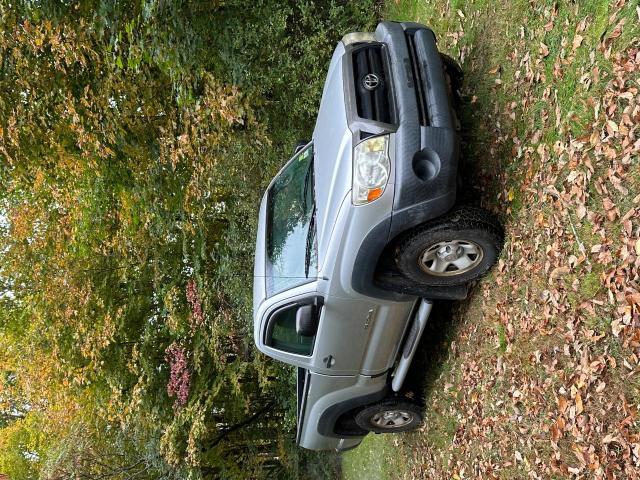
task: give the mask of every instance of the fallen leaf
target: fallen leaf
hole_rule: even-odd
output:
[[[578,392],[577,392],[575,397],[576,409],[576,414],[580,415],[583,411],[583,404],[581,394]]]
[[[541,42],[539,52],[543,58],[548,56],[550,52],[549,53],[549,49],[547,45]]]
[[[550,275],[549,280],[549,284],[551,284],[553,280],[554,280],[569,273],[570,273],[570,268],[566,266],[561,266],[563,267],[557,267],[553,269]]]
[[[577,48],[579,48],[582,43],[584,39],[584,37],[580,35],[575,35],[573,42],[573,48],[574,52]]]
[[[588,17],[584,17],[582,21],[580,21],[576,28],[576,33],[580,33],[584,31],[586,28]]]
[[[630,294],[625,297],[626,300],[629,305],[640,305],[640,293],[636,292],[631,294]]]
[[[563,396],[559,396],[558,399],[558,407],[561,413],[563,413],[566,411],[567,405],[568,404],[567,399]]]
[[[618,319],[611,322],[611,329],[614,336],[619,337],[620,332],[624,329],[624,325],[620,319]]]
[[[578,219],[583,219],[586,215],[587,212],[586,209],[585,205],[581,204],[576,208],[576,212]]]
[[[614,39],[620,37],[623,27],[625,23],[625,19],[623,18],[624,19],[620,20],[612,32],[611,35],[609,35],[608,39]]]

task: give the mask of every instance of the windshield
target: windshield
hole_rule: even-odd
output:
[[[268,296],[298,285],[305,283],[317,275],[317,259],[313,170],[313,146],[309,145],[295,157],[276,178],[268,194],[267,207],[267,239],[266,244],[267,270],[266,287]]]

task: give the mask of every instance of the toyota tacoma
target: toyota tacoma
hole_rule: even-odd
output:
[[[331,59],[312,140],[299,148],[270,183],[260,205],[254,271],[254,340],[260,352],[298,368],[297,444],[313,450],[346,450],[357,446],[368,432],[400,432],[415,428],[422,422],[422,408],[403,391],[404,381],[434,301],[466,298],[468,285],[495,264],[503,243],[503,230],[494,215],[478,207],[460,202],[464,188],[459,169],[459,127],[453,106],[463,74],[457,62],[439,52],[433,32],[422,24],[381,22],[373,33],[351,33],[339,42]]]

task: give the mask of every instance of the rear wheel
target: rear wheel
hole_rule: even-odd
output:
[[[441,219],[426,224],[406,234],[398,243],[394,251],[394,257],[397,269],[406,277],[422,285],[437,286],[463,285],[480,277],[496,262],[503,244],[503,233],[500,224],[494,215],[482,209],[474,207],[461,207]]]
[[[389,399],[376,404],[372,405],[364,409],[357,414],[355,419],[358,426],[367,431],[378,433],[392,433],[403,432],[415,429],[421,424],[423,419],[422,410],[418,405],[404,400],[396,399]]]

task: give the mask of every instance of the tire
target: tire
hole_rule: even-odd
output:
[[[464,78],[464,73],[461,67],[457,61],[448,55],[441,53],[441,57],[443,65],[448,76],[450,77],[452,90],[456,91],[460,89],[462,86]]]
[[[378,433],[396,433],[409,431],[415,429],[421,425],[423,419],[422,408],[414,403],[399,399],[388,399],[365,408],[356,415],[355,419],[358,426],[367,431]]]
[[[397,268],[403,276],[421,285],[436,286],[452,286],[463,285],[475,280],[488,271],[497,260],[504,241],[503,230],[497,218],[489,212],[481,208],[467,206],[456,209],[444,217],[412,230],[400,239],[394,250],[394,259]]]

